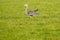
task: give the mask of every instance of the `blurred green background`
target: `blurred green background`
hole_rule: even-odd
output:
[[[0,40],[60,40],[60,0],[0,0]],[[25,9],[24,4],[26,4],[26,2],[29,6],[29,10],[31,10],[37,8],[38,8],[38,12],[39,12],[38,16],[33,16],[31,17],[25,13]]]

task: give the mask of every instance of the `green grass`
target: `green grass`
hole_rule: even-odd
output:
[[[0,40],[60,40],[60,0],[0,0]],[[38,8],[39,12],[39,14],[40,15],[31,17],[25,14],[25,9],[24,4],[27,3],[29,4],[29,10],[31,10],[37,8]]]

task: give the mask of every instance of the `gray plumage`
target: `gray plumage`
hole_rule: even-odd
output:
[[[28,8],[28,4],[25,4],[26,10],[26,14],[31,15],[29,16],[34,16],[38,14],[38,9],[33,10],[29,11]]]

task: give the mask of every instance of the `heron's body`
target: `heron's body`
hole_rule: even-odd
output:
[[[39,10],[37,9],[29,11],[28,9],[28,5],[26,3],[25,5],[26,9],[26,13],[31,16],[37,15],[39,13],[37,11]]]

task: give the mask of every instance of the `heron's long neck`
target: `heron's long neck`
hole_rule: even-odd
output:
[[[28,5],[26,8],[26,13],[28,13]]]

